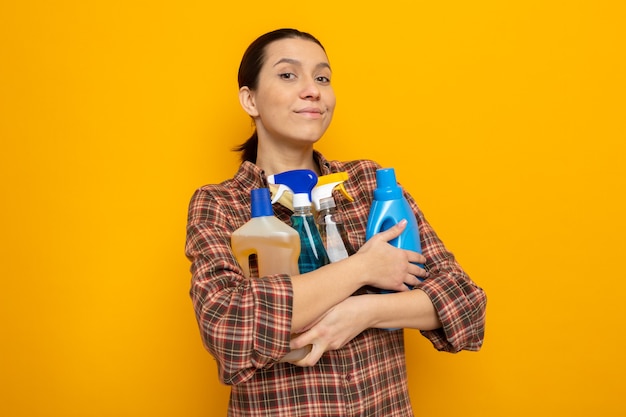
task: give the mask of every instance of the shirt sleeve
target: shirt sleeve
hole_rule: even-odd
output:
[[[231,250],[230,236],[235,227],[230,221],[237,213],[232,203],[227,205],[217,192],[212,193],[206,188],[196,190],[190,202],[187,228],[186,255],[191,261],[192,279],[190,293],[204,345],[218,362],[220,381],[229,385],[239,384],[249,379],[257,369],[271,366],[289,352],[293,294],[290,277],[282,274],[250,279],[245,277]]]
[[[486,295],[484,291],[474,283],[458,263],[452,253],[448,251],[426,219],[411,196],[407,194],[407,198],[417,216],[421,237],[423,254],[427,259],[426,265],[431,275],[417,287],[426,293],[430,298],[436,310],[442,325],[441,329],[420,332],[431,341],[436,349],[455,353],[463,350],[478,351],[483,344],[485,327]]]

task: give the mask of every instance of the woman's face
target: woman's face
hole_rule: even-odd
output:
[[[312,144],[321,138],[331,122],[336,100],[331,84],[331,72],[327,57],[322,48],[314,42],[307,40],[295,38],[278,40],[266,46],[265,59],[259,75],[257,88],[254,92],[243,88],[242,104],[246,110],[254,119],[260,141],[273,141],[277,144],[293,145],[299,143]]]

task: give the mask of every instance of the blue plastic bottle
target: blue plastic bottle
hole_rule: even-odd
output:
[[[403,249],[411,250],[421,254],[421,247],[419,230],[416,218],[408,202],[404,196],[402,189],[397,183],[394,168],[383,168],[376,171],[377,188],[374,191],[374,199],[369,213],[366,231],[366,241],[378,233],[389,229],[404,219],[408,222],[402,234],[388,243],[394,246]],[[417,265],[423,268],[423,265],[419,264]]]
[[[271,202],[278,201],[284,191],[289,190],[293,192],[293,204],[294,212],[291,218],[292,226],[298,233],[300,237],[301,247],[300,255],[298,261],[298,266],[301,273],[310,272],[330,263],[328,256],[323,243],[314,217],[311,211],[311,204],[310,195],[311,191],[317,182],[317,176],[314,171],[302,169],[289,171],[278,174],[268,176],[268,182],[272,184],[281,184],[278,190]]]

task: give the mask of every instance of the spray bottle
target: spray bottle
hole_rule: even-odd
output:
[[[287,190],[293,191],[293,202],[294,212],[291,217],[292,227],[299,233],[301,245],[301,250],[298,262],[300,273],[304,273],[312,271],[330,262],[319,233],[311,209],[310,193],[317,182],[317,175],[311,170],[300,169],[296,170],[288,171],[278,174],[268,176],[268,182],[271,184],[280,184],[278,189],[271,202],[278,201],[282,195]]]
[[[378,169],[376,173],[377,187],[374,191],[374,199],[368,217],[366,232],[366,241],[378,233],[389,229],[404,219],[407,221],[406,228],[400,235],[389,242],[393,246],[403,249],[411,250],[421,254],[421,247],[419,230],[416,218],[410,205],[403,194],[402,188],[397,184],[394,168],[385,168],[383,169]],[[419,264],[417,265],[423,268],[423,265]]]
[[[251,210],[252,218],[246,223],[231,234],[231,244],[234,255],[242,268],[246,277],[251,278],[249,259],[251,255],[257,255],[258,272],[260,277],[280,273],[292,275],[299,275],[298,260],[300,252],[300,241],[298,233],[292,228],[275,217],[271,206],[269,188],[260,188],[251,190]]]
[[[347,172],[339,172],[319,177],[316,187],[312,191],[311,195],[317,211],[317,216],[316,220],[322,240],[331,262],[336,262],[350,256],[356,252],[349,242],[347,236],[341,216],[336,207],[336,203],[333,194],[333,190],[338,189],[350,202],[354,201],[352,197],[346,190],[343,184],[348,178]]]

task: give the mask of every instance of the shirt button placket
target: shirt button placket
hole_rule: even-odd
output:
[[[353,370],[350,364],[346,364],[344,367],[344,372],[343,376],[344,384],[344,394],[346,402],[346,410],[348,416],[355,416],[359,415],[359,410],[360,406],[359,402],[360,398],[359,399],[358,385],[356,380],[354,376]]]

